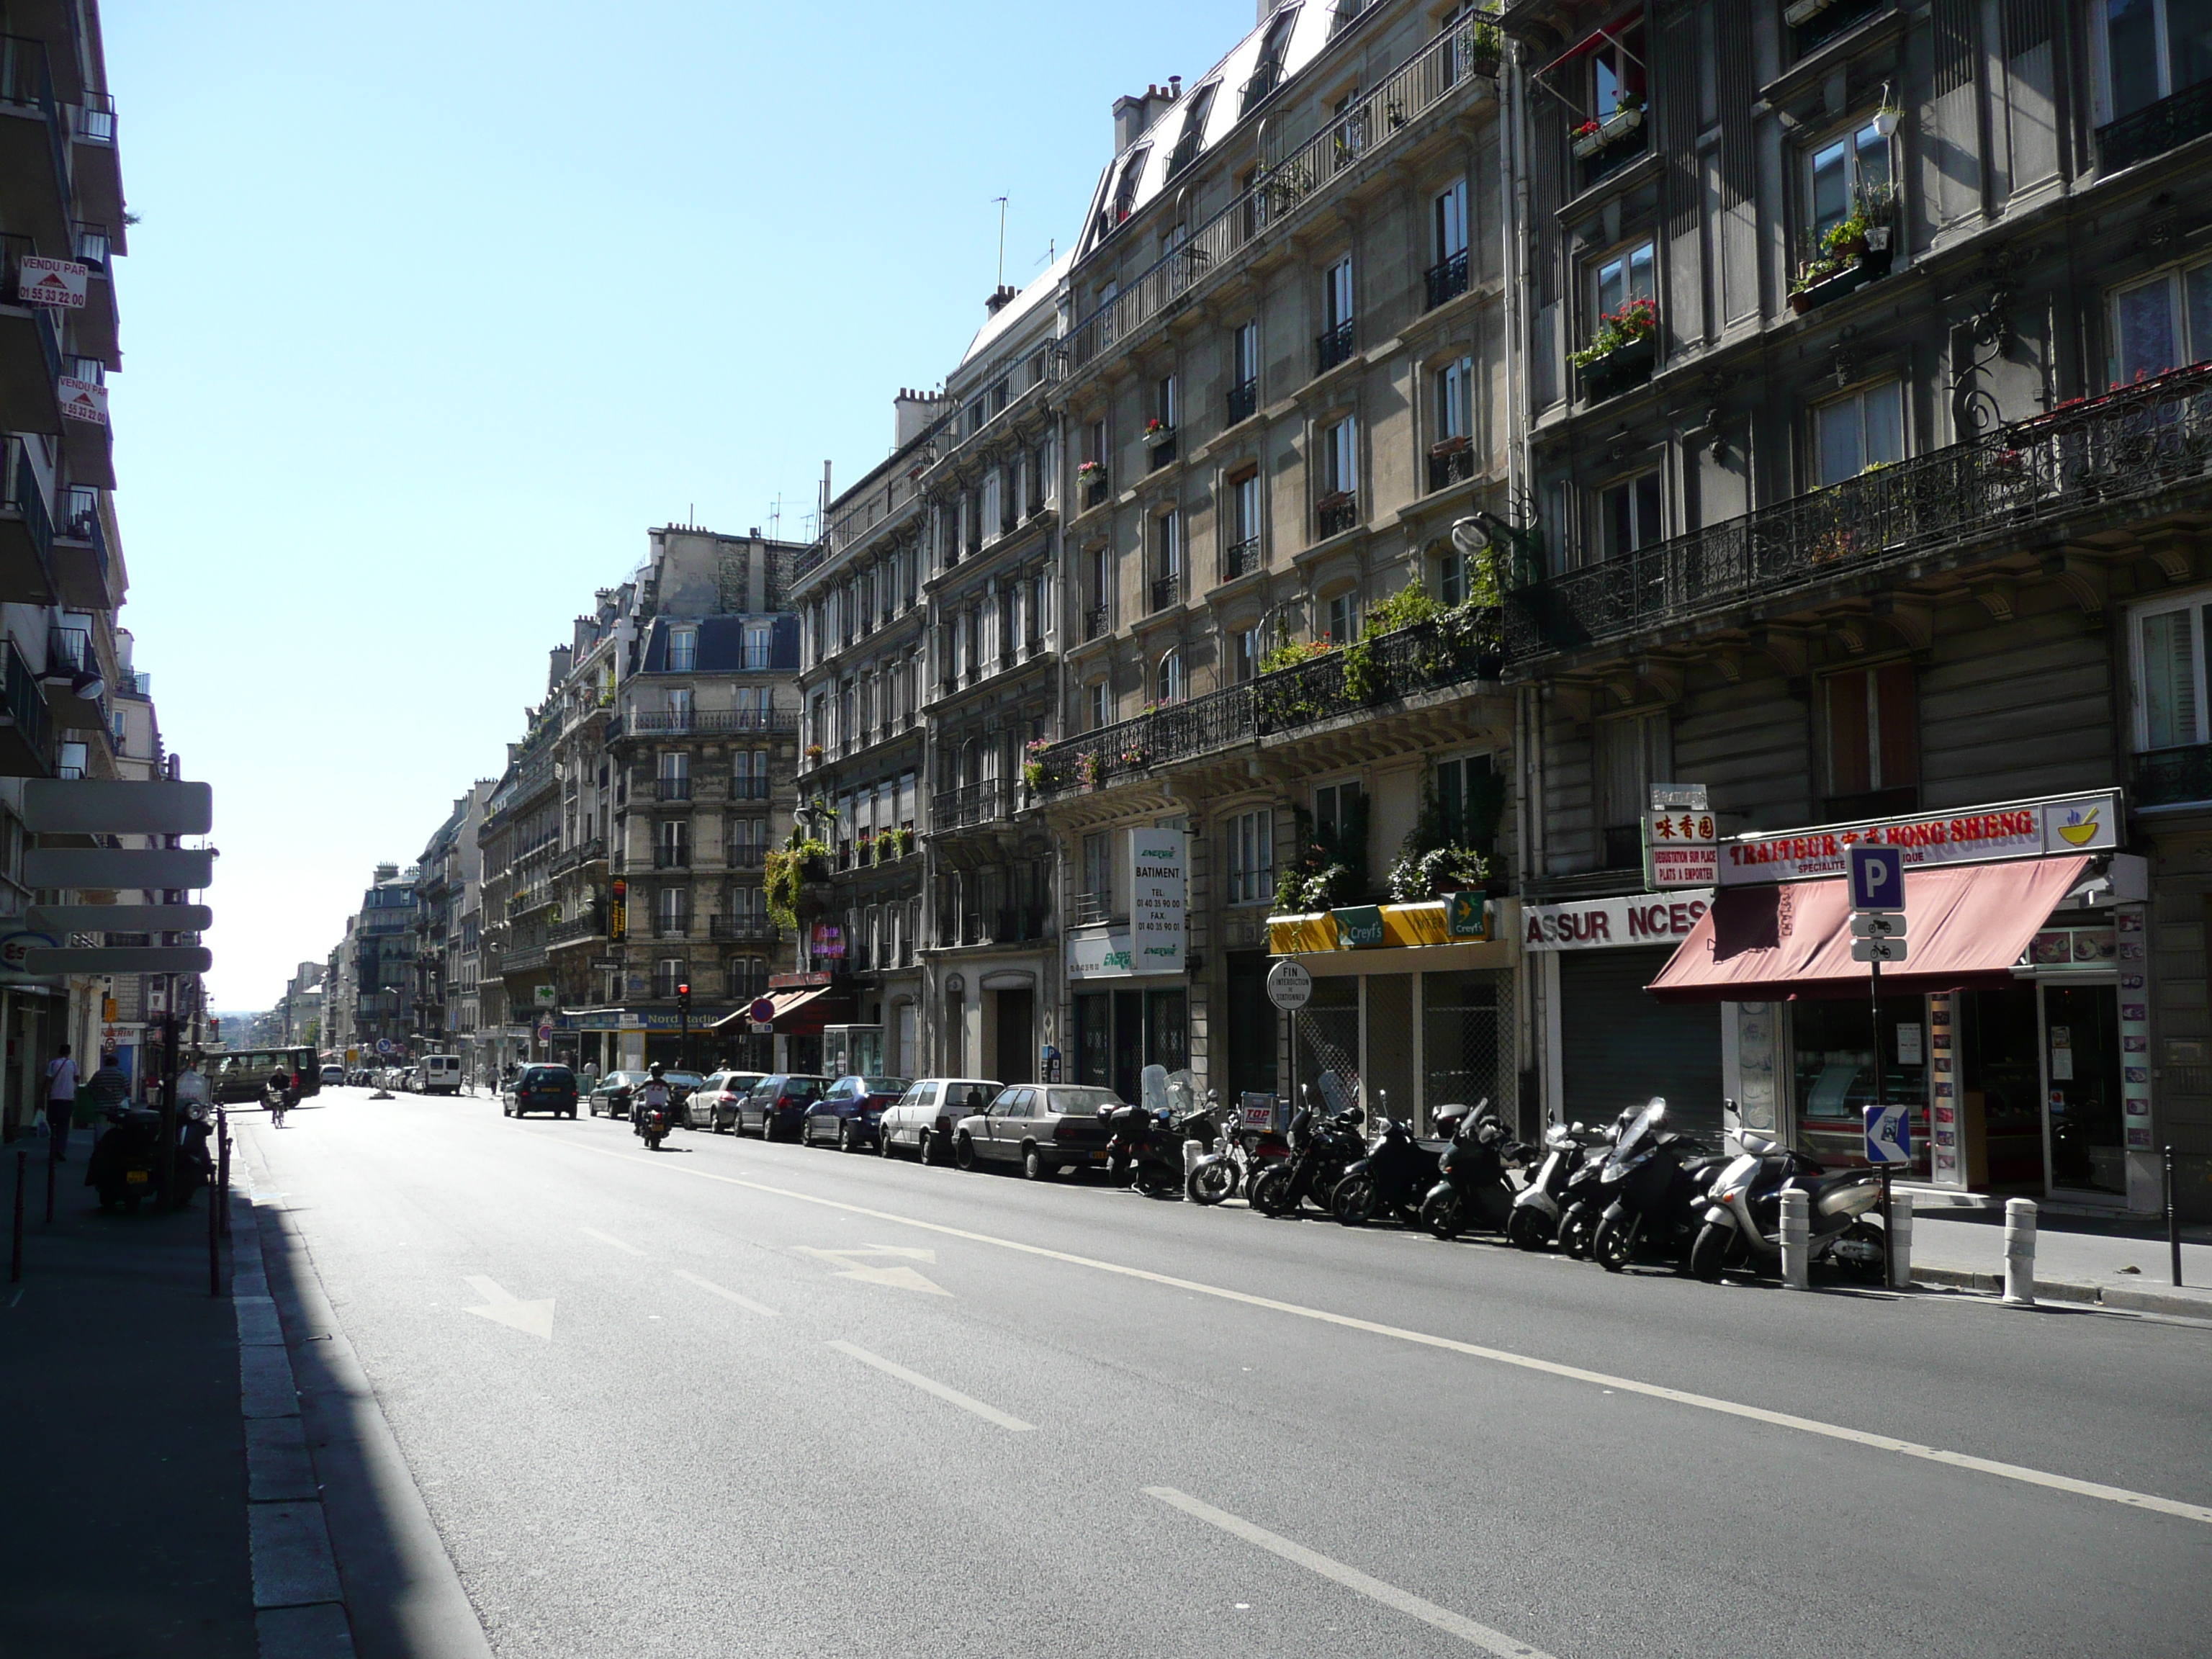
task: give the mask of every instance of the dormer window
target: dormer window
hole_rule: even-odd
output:
[[[1168,162],[1168,177],[1173,178],[1195,160],[1202,146],[1211,105],[1220,87],[1218,82],[1208,82],[1188,94],[1182,126]]]
[[[678,628],[671,630],[668,644],[668,671],[673,672],[692,672],[696,666],[697,630],[694,628]]]
[[[1285,55],[1298,9],[1292,5],[1279,9],[1270,19],[1252,74],[1243,88],[1240,105],[1240,116],[1249,112],[1282,82]]]
[[[1099,231],[1101,238],[1109,234],[1128,218],[1134,207],[1145,167],[1149,157],[1150,144],[1135,146],[1122,161],[1112,196],[1106,209]]]

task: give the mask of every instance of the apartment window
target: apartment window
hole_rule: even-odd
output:
[[[730,821],[727,837],[727,862],[735,868],[757,868],[763,860],[767,848],[768,827],[766,820],[741,818]]]
[[[1273,890],[1273,814],[1271,807],[1232,816],[1226,823],[1230,903],[1262,903],[1272,898]]]
[[[1316,787],[1313,793],[1313,816],[1316,830],[1333,840],[1341,836],[1348,827],[1356,823],[1363,790],[1357,780]]]
[[[976,540],[983,544],[996,540],[1003,532],[1002,473],[995,468],[987,474],[981,489],[978,507],[979,520]]]
[[[1089,728],[1092,730],[1101,729],[1112,723],[1113,714],[1111,691],[1106,681],[1091,683],[1086,689],[1086,699]]]
[[[1091,914],[1101,918],[1111,913],[1113,898],[1112,831],[1087,833],[1081,842],[1085,893],[1091,902]]]
[[[1434,260],[1441,264],[1466,254],[1468,247],[1467,225],[1468,192],[1467,181],[1462,178],[1433,198],[1431,207],[1431,251]]]
[[[1356,495],[1358,479],[1356,421],[1347,416],[1326,428],[1323,439],[1325,479],[1328,489],[1333,494]]]
[[[1434,772],[1434,785],[1440,818],[1447,837],[1454,846],[1473,846],[1469,808],[1480,805],[1488,794],[1488,780],[1492,773],[1492,757],[1485,753],[1448,759],[1438,763]],[[1486,841],[1494,833],[1494,825],[1484,826]]]
[[[693,714],[693,693],[690,688],[669,688],[664,694],[664,708],[670,731],[687,732],[691,728]]]
[[[1181,649],[1170,649],[1161,657],[1155,672],[1155,690],[1157,702],[1163,705],[1182,702],[1186,695],[1185,671]]]
[[[732,1000],[742,1002],[755,1000],[765,993],[767,980],[767,959],[758,957],[738,957],[730,958],[726,966],[726,993]]]
[[[1432,372],[1432,408],[1436,439],[1440,441],[1469,438],[1471,431],[1473,364],[1471,357],[1463,356]]]
[[[1132,149],[1123,164],[1100,232],[1103,236],[1126,221],[1133,210],[1150,151],[1150,145],[1139,145]]]
[[[1349,643],[1357,639],[1360,623],[1360,611],[1357,591],[1347,590],[1331,598],[1328,603],[1328,629],[1326,637],[1340,645]]]
[[[656,825],[655,843],[655,867],[665,869],[687,868],[690,863],[690,827],[687,819],[672,819]]]
[[[664,800],[687,800],[691,798],[690,755],[683,752],[663,752],[658,758],[659,798]]]
[[[1875,466],[1901,461],[1905,453],[1902,384],[1892,380],[1819,406],[1814,415],[1820,486],[1833,485]]]
[[[732,753],[732,798],[740,799],[766,799],[769,796],[769,750],[762,749],[748,750],[733,750]]]
[[[1845,818],[1911,810],[1917,806],[1918,714],[1912,665],[1907,662],[1829,675],[1821,685],[1829,800],[1826,816]]]
[[[1877,203],[1887,192],[1892,179],[1890,143],[1871,123],[1812,149],[1808,157],[1809,231],[1815,244],[1828,230],[1858,210]]]
[[[678,994],[678,987],[688,984],[688,970],[686,962],[681,957],[666,957],[659,960],[656,965],[655,983],[655,997],[663,1000],[673,1000]]]
[[[664,887],[655,897],[655,929],[661,937],[675,937],[688,934],[690,917],[690,893],[687,887]]]
[[[2108,119],[2117,120],[2212,77],[2212,10],[2200,0],[2102,0],[2102,34],[2107,76]]]
[[[1179,600],[1182,570],[1180,514],[1172,509],[1152,519],[1153,568],[1151,609],[1158,611]]]
[[[1644,63],[1650,55],[1644,46],[1643,30],[1638,27],[1606,35],[1590,55],[1592,112],[1600,120],[1612,116],[1626,99],[1632,105],[1641,105],[1646,88]]]
[[[1663,538],[1661,476],[1654,470],[1599,491],[1599,536],[1601,557],[1609,559],[1624,556]]]
[[[1326,271],[1324,282],[1324,325],[1331,331],[1348,326],[1353,318],[1352,262],[1347,255],[1330,265]]]
[[[1597,722],[1595,736],[1595,779],[1601,842],[1601,868],[1635,869],[1642,865],[1642,824],[1648,808],[1651,784],[1672,779],[1673,762],[1670,718],[1663,713],[1622,717]]]
[[[1231,637],[1231,659],[1234,680],[1240,684],[1256,678],[1260,659],[1262,654],[1261,629],[1256,626],[1236,629]]]
[[[1206,82],[1186,96],[1183,120],[1176,145],[1169,159],[1167,174],[1171,179],[1194,161],[1200,152],[1212,103],[1219,89],[1219,82]]]
[[[1260,368],[1257,320],[1248,320],[1237,328],[1233,337],[1233,384],[1239,388],[1255,391]]]
[[[2201,592],[2187,598],[2143,609],[2136,613],[2136,744],[2141,750],[2157,750],[2195,745],[2212,740],[2209,732],[2206,667],[2208,636],[2212,636],[2212,597]]]
[[[1154,418],[1165,427],[1172,428],[1178,424],[1176,381],[1175,375],[1168,375],[1157,381],[1154,389]]]
[[[1645,240],[1601,261],[1595,266],[1593,297],[1596,313],[1601,316],[1617,313],[1632,300],[1656,298],[1654,244]]]
[[[1448,608],[1463,605],[1468,597],[1468,561],[1454,549],[1440,556],[1438,562],[1438,586],[1440,601]]]
[[[2108,378],[2113,385],[2130,384],[2212,356],[2212,261],[2166,272],[2116,290],[2112,301],[2112,351]]]

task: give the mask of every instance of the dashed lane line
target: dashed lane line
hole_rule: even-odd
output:
[[[1145,1487],[1144,1494],[1376,1601],[1393,1608],[1504,1659],[1553,1659],[1549,1654],[1387,1583],[1170,1487]]]
[[[1036,1425],[1001,1412],[978,1400],[842,1340],[830,1341],[827,1346],[896,1378],[1012,1432],[1035,1431]]]
[[[1540,1358],[951,1226],[681,1164],[636,1165],[662,1170],[1060,1262],[1558,1377],[1582,1382],[1948,1467],[2211,1525],[2212,1508],[1905,1440],[1842,1425]],[[619,1152],[573,1143],[574,1150],[623,1158]]]
[[[583,1227],[579,1230],[585,1235],[611,1247],[635,1255],[644,1256],[647,1252],[626,1242],[602,1231],[588,1227]]]
[[[764,1305],[701,1276],[682,1269],[674,1269],[676,1277],[707,1291],[727,1300],[756,1314],[771,1317],[779,1316],[776,1310]]]

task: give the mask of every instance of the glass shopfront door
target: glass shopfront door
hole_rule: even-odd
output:
[[[2126,1185],[2117,988],[2111,985],[2069,985],[2045,981],[2040,985],[2049,1184],[2054,1194],[2067,1192],[2125,1197]]]

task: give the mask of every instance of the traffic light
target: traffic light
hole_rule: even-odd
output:
[[[681,1012],[688,1012],[690,1006],[690,988],[688,983],[680,983],[676,987],[678,1004]]]

